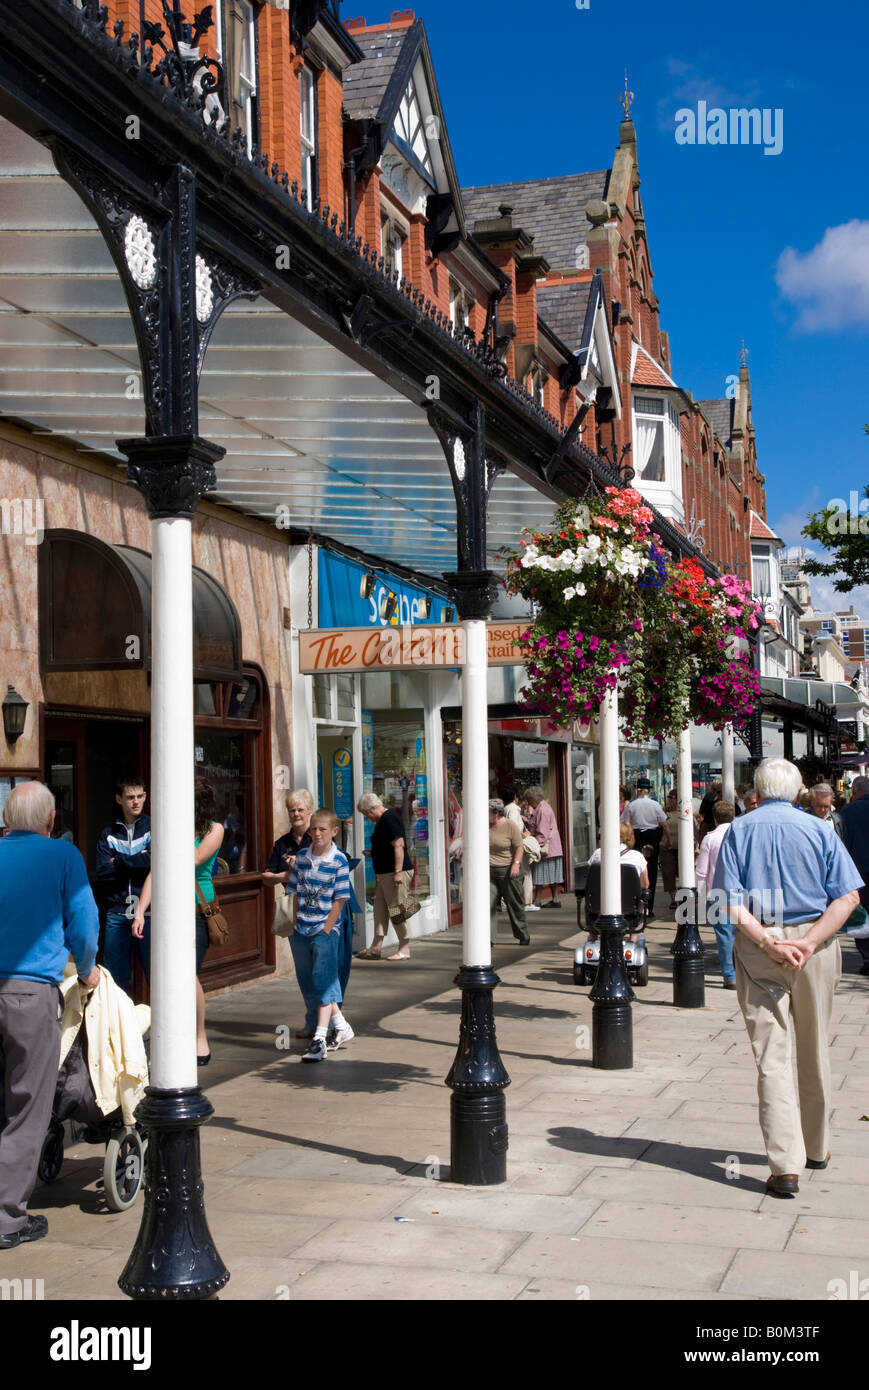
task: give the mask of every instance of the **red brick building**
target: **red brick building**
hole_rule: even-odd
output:
[[[624,470],[634,468],[635,483],[664,516],[692,537],[713,563],[750,576],[750,515],[766,516],[763,478],[757,466],[749,375],[743,364],[721,399],[694,401],[686,378],[673,366],[668,335],[662,330],[643,208],[635,126],[627,113],[610,167],[535,181],[461,188],[423,22],[410,10],[394,10],[386,23],[340,17],[340,4],[310,1],[216,0],[214,28],[199,41],[202,50],[219,55],[227,72],[226,110],[239,142],[259,151],[297,183],[307,205],[329,206],[451,322],[463,324],[475,340],[487,342],[509,380],[590,447]],[[160,0],[113,0],[112,13],[125,20],[128,32],[163,17]]]

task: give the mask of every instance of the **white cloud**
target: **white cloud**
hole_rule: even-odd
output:
[[[759,94],[758,90],[739,92],[729,89],[716,79],[704,76],[702,71],[697,65],[675,58],[670,58],[667,63],[668,74],[674,81],[673,89],[660,99],[657,106],[658,127],[673,133],[676,110],[686,107],[696,107],[700,100],[705,101],[709,109],[716,107],[727,109],[755,106]]]
[[[782,253],[776,265],[776,282],[783,298],[799,308],[796,329],[803,332],[838,331],[851,326],[869,328],[869,221],[853,219],[846,223],[827,229],[819,243],[807,252],[800,252],[789,246]]]

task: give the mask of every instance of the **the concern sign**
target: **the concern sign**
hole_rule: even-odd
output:
[[[405,627],[312,629],[299,633],[299,663],[301,673],[354,672],[384,670],[438,668],[456,668],[464,665],[464,631],[459,624],[443,624]],[[489,665],[521,664],[525,655],[517,640],[532,626],[527,622],[491,622],[486,624]]]

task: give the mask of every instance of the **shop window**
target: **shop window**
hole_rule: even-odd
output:
[[[217,867],[221,872],[233,874],[258,871],[262,857],[258,825],[258,761],[262,724],[262,695],[258,677],[246,673],[240,680],[228,682],[197,683],[195,689],[195,775],[207,777],[214,787],[217,798],[217,814],[224,826],[224,840],[219,854]]]
[[[387,806],[398,810],[405,827],[405,836],[414,871],[412,890],[418,897],[427,898],[432,892],[430,860],[428,797],[428,762],[426,749],[424,707],[411,705],[413,696],[408,682],[394,682],[389,674],[362,677],[362,723],[367,735],[364,739],[363,779],[365,788],[375,791]],[[369,901],[373,900],[374,884],[370,861],[366,859],[366,893]],[[370,847],[369,821],[366,825],[366,848]]]
[[[316,90],[314,73],[306,67],[301,70],[299,79],[300,91],[301,184],[302,198],[309,211],[313,210],[315,199],[317,195],[317,144],[316,121]]]
[[[358,718],[356,700],[357,682],[353,675],[314,674],[313,679],[313,712],[315,718],[339,724],[355,724]]]

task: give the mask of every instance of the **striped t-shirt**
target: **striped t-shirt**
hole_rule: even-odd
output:
[[[311,937],[323,929],[335,899],[350,899],[351,890],[348,860],[342,852],[333,846],[332,850],[324,857],[315,860],[311,846],[299,852],[287,883],[287,893],[298,895],[298,911],[295,931]]]

